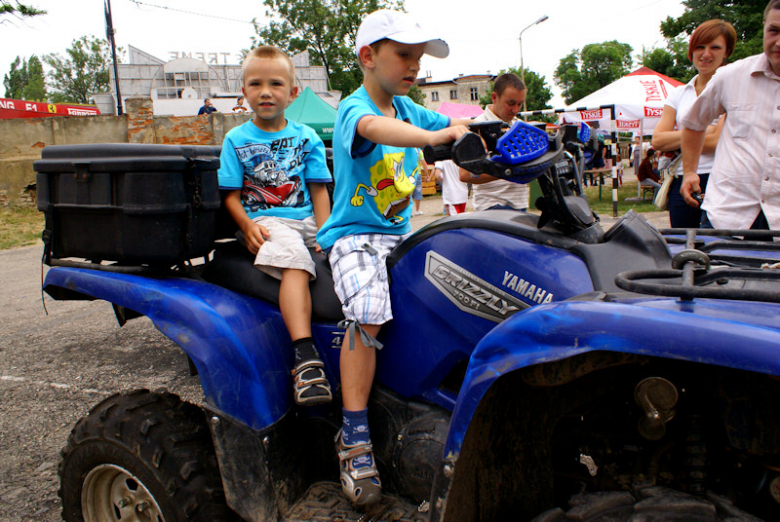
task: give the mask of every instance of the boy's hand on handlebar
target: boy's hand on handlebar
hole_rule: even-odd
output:
[[[432,132],[433,136],[430,144],[435,146],[436,145],[445,144],[453,142],[468,132],[469,132],[466,126],[458,125],[457,126],[447,127],[438,131]]]

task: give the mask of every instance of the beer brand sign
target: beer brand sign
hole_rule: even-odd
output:
[[[646,118],[659,118],[661,117],[663,112],[663,108],[656,108],[644,106],[644,114]]]
[[[599,120],[604,118],[602,109],[597,109],[595,110],[589,110],[579,111],[580,117],[581,120],[586,121]]]
[[[640,120],[617,120],[617,129],[635,129],[640,127]]]
[[[666,88],[663,82],[654,80],[640,80],[640,84],[645,89],[645,102],[656,101],[664,101],[667,96]]]

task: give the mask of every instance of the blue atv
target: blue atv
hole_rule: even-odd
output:
[[[312,283],[314,338],[337,398],[331,405],[302,408],[293,405],[290,341],[277,304],[279,283],[256,270],[244,246],[221,240],[203,264],[182,263],[173,268],[95,255],[79,262],[56,256],[57,241],[46,238],[49,269],[43,288],[54,299],[101,299],[112,303],[120,324],[143,315],[185,352],[202,385],[206,403],[193,405],[164,390],[117,394],[102,401],[72,429],[59,468],[64,519],[69,522],[140,521],[206,521],[401,520],[405,521],[586,520],[780,520],[780,254],[777,243],[751,240],[751,231],[658,231],[632,210],[605,232],[582,193],[583,144],[588,139],[586,127],[565,126],[553,136],[531,125],[477,124],[452,146],[426,151],[429,158],[450,157],[464,169],[525,183],[538,178],[543,195],[536,203],[542,215],[500,210],[445,217],[418,231],[396,249],[388,260],[394,320],[382,328],[375,383],[369,408],[374,451],[385,487],[383,500],[365,513],[354,512],[340,492],[334,438],[340,425],[339,352],[345,332],[327,261],[319,257],[316,281]],[[38,204],[54,222],[68,203],[62,180],[50,183]],[[40,177],[56,147],[48,147],[37,169]],[[188,212],[208,199],[201,190]],[[120,189],[105,190],[119,199]]]

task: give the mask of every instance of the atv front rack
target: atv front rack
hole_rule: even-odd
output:
[[[780,232],[776,231],[692,229],[664,229],[660,231],[670,245],[685,244],[685,248],[677,252],[672,259],[672,268],[668,270],[649,270],[629,271],[618,274],[615,280],[616,286],[631,292],[692,300],[696,298],[705,298],[780,303],[780,242],[750,240],[756,237],[780,237]],[[755,255],[735,255],[734,252],[751,252]],[[706,242],[701,236],[718,238]],[[734,237],[744,237],[744,241]]]

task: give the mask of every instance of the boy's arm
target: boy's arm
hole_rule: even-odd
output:
[[[464,119],[455,119],[450,121],[450,127],[459,126],[466,126],[466,128],[469,124],[474,123],[474,120],[466,118]]]
[[[437,131],[428,131],[397,119],[383,116],[368,115],[361,118],[357,125],[357,133],[366,140],[374,143],[398,147],[412,147],[421,148],[427,145],[438,145],[453,142],[468,131],[464,126],[460,125],[447,127]]]
[[[241,202],[241,190],[233,190],[228,193],[224,200],[226,209],[232,218],[244,234],[247,248],[255,256],[265,240],[270,234],[266,228],[256,224],[247,214]]]
[[[311,182],[308,186],[313,207],[313,211],[318,230],[319,230],[331,214],[330,201],[325,183]]]
[[[313,211],[318,230],[320,230],[330,215],[330,201],[326,184],[317,182],[310,182],[308,186],[313,207]],[[318,243],[315,248],[315,252],[321,252],[322,250]]]

